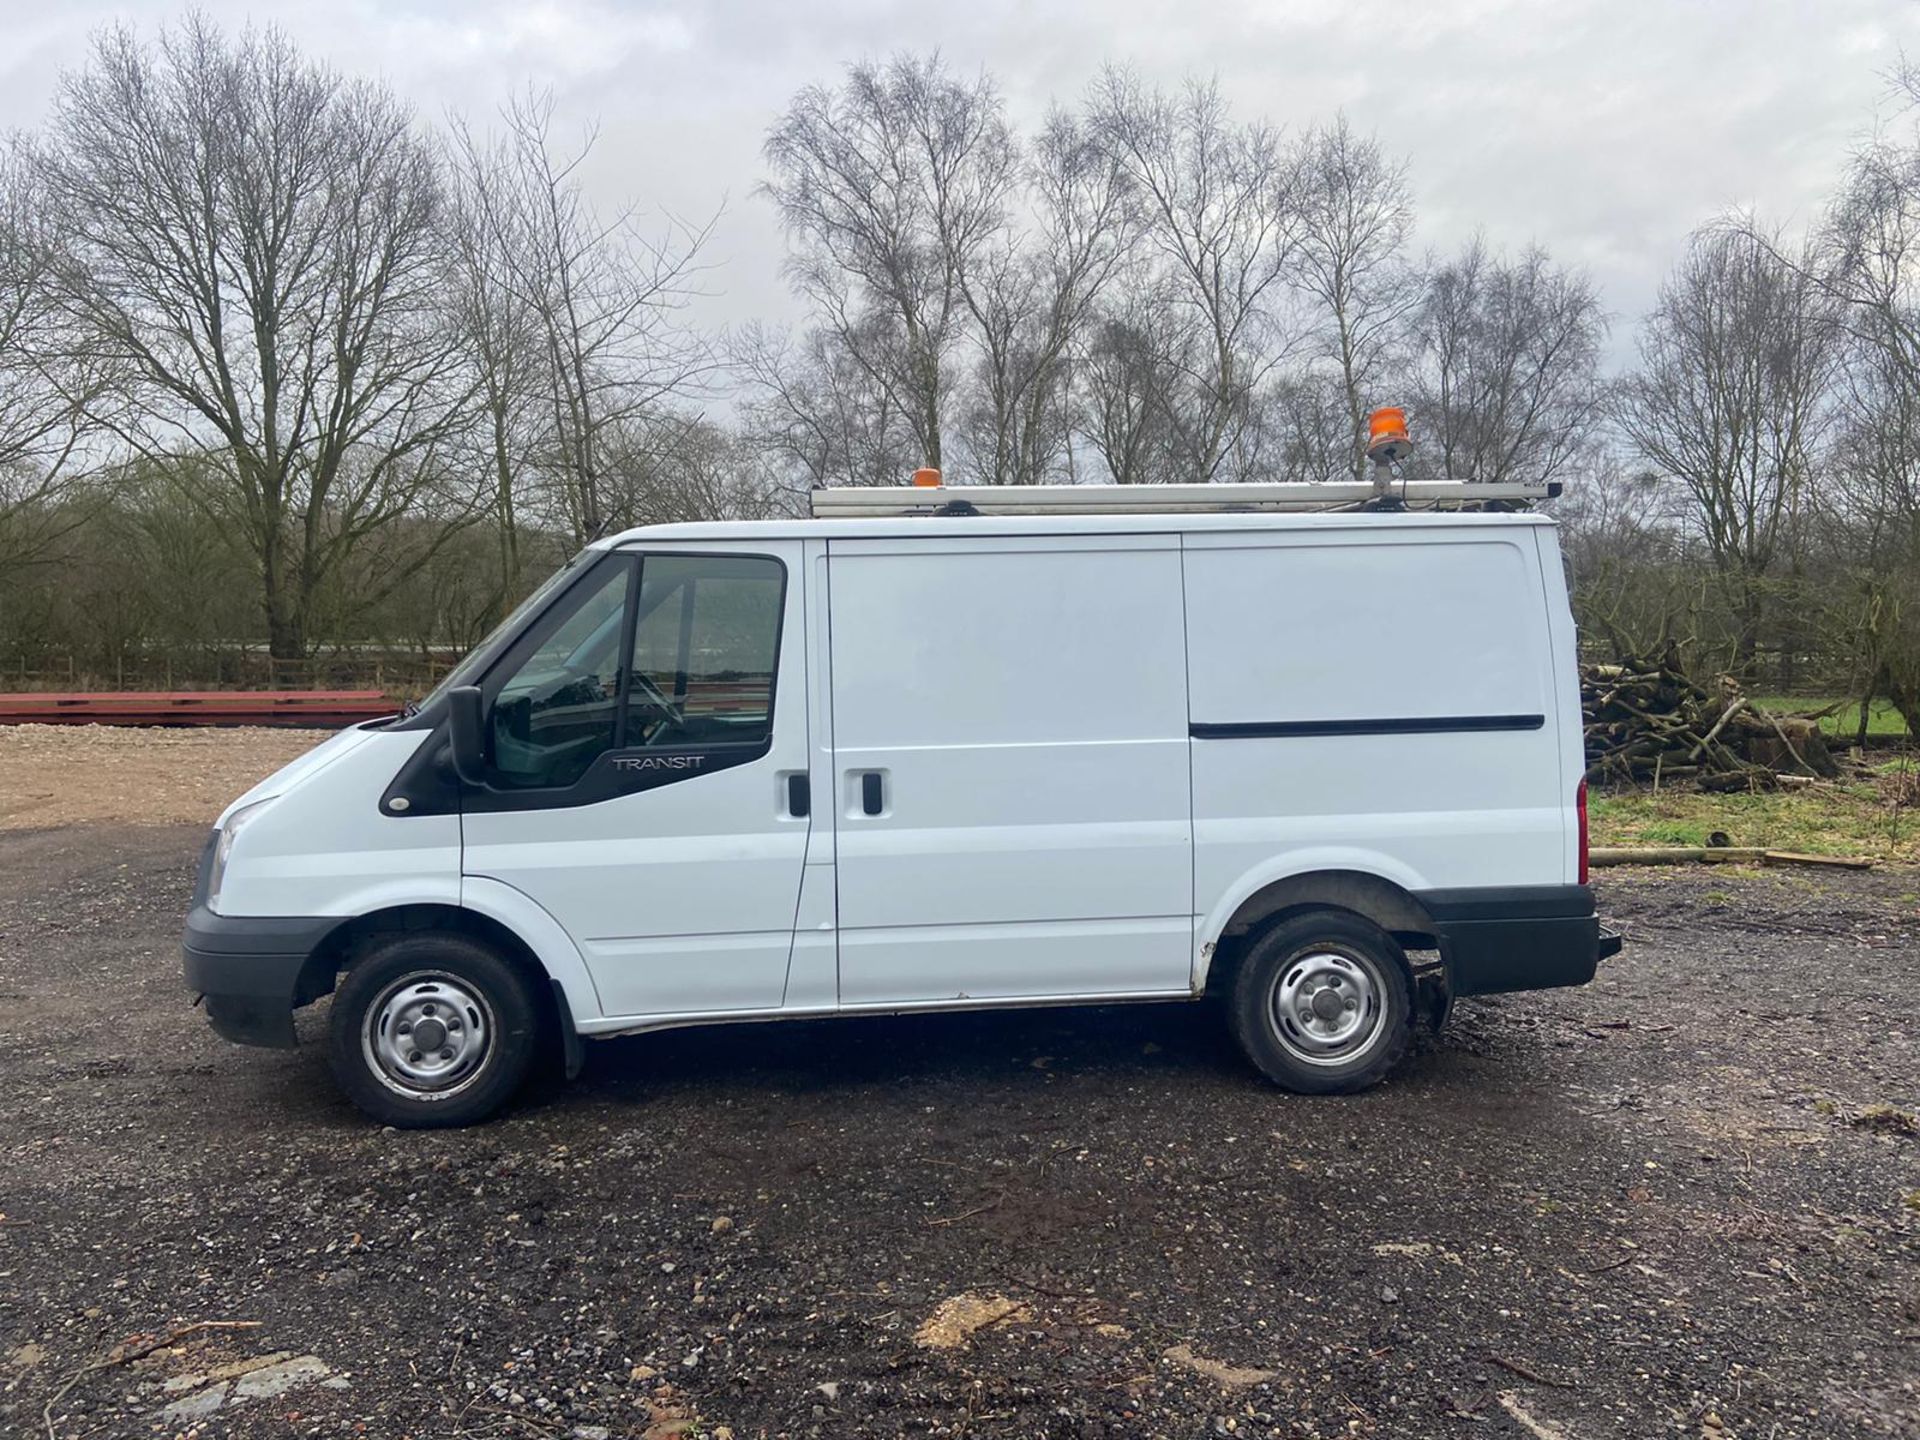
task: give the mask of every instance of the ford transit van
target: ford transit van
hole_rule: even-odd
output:
[[[1184,507],[1138,495],[1011,516],[949,497],[933,514],[645,527],[593,544],[547,582],[415,709],[340,732],[240,797],[221,816],[202,863],[185,940],[185,979],[221,1036],[252,1045],[293,1046],[296,1010],[329,995],[331,1063],[346,1092],[371,1116],[398,1127],[469,1124],[507,1104],[543,1047],[578,1068],[582,1039],[697,1024],[873,1013],[1216,998],[1254,1067],[1295,1092],[1348,1092],[1376,1083],[1457,996],[1585,983],[1619,942],[1600,927],[1587,883],[1582,738],[1572,622],[1553,523],[1535,512],[1314,509],[1260,500],[1292,486],[1248,486]]]

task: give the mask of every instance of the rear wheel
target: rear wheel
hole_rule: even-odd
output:
[[[538,1009],[527,977],[490,947],[463,935],[416,932],[377,941],[348,971],[333,1000],[328,1050],[336,1078],[357,1106],[382,1123],[404,1128],[452,1127],[474,1123],[493,1115],[510,1100],[525,1079],[537,1048]]]
[[[1358,915],[1328,908],[1294,916],[1272,927],[1252,945],[1236,975],[1229,1002],[1231,1025],[1242,1048],[1263,1074],[1284,1087],[1304,1094],[1349,1093],[1375,1085],[1403,1056],[1409,1044],[1411,1014],[1410,989],[1403,954],[1392,936]]]

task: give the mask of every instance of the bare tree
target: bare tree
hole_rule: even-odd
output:
[[[1883,694],[1899,709],[1913,734],[1920,737],[1920,127],[1901,140],[1883,135],[1857,152],[1808,260],[1783,255],[1829,302],[1845,335],[1841,457],[1823,490],[1825,520],[1847,561],[1852,629],[1862,663],[1862,729],[1870,701]],[[1894,79],[1910,105],[1920,105],[1920,79],[1904,59]]]
[[[1692,502],[1655,472],[1627,467],[1618,455],[1598,445],[1582,458],[1581,480],[1556,507],[1574,614],[1583,636],[1606,642],[1617,658],[1661,656],[1696,642],[1713,598],[1684,511]]]
[[[1325,483],[1353,479],[1352,458],[1360,443],[1352,421],[1349,393],[1336,374],[1323,367],[1301,367],[1276,376],[1255,401],[1262,428],[1272,433],[1281,471],[1286,479],[1298,482]]]
[[[554,101],[550,93],[529,92],[505,108],[506,139],[485,154],[469,139],[462,143],[463,171],[478,176],[486,197],[478,208],[504,270],[497,280],[535,321],[547,418],[543,463],[577,542],[595,539],[611,528],[605,491],[608,438],[658,415],[671,399],[687,395],[720,364],[712,345],[684,323],[683,310],[696,293],[702,255],[718,216],[696,225],[666,214],[650,232],[632,207],[604,219],[588,202],[578,177],[596,139],[590,130],[572,150],[557,151],[553,137]]]
[[[1126,171],[1076,117],[1055,109],[1034,144],[1023,178],[1034,225],[1018,233],[1006,229],[960,277],[981,353],[968,427],[974,474],[981,483],[1034,484],[1049,480],[1070,459],[1072,354],[1104,288],[1126,258],[1134,241],[1136,212]]]
[[[1695,236],[1685,257],[1662,287],[1657,307],[1645,322],[1640,341],[1641,369],[1622,385],[1618,414],[1623,433],[1644,462],[1684,486],[1712,564],[1737,618],[1736,665],[1751,666],[1770,580],[1814,472],[1831,415],[1829,392],[1836,352],[1830,312],[1804,268],[1783,264],[1771,249],[1738,232],[1710,231]]]
[[[330,577],[368,534],[427,502],[460,505],[440,461],[449,432],[461,422],[467,396],[444,312],[440,182],[432,149],[415,134],[408,112],[379,85],[347,81],[304,59],[274,30],[229,39],[197,16],[149,49],[123,28],[99,36],[89,68],[63,78],[39,172],[69,257],[58,270],[58,301],[92,357],[128,373],[129,393],[101,417],[142,454],[203,448],[211,461],[194,493],[208,511],[244,532],[258,570],[273,655],[304,657],[315,606]]]
[[[648,420],[622,437],[623,443],[609,449],[612,471],[619,478],[623,525],[641,525],[697,520],[739,520],[789,517],[805,512],[802,498],[766,461],[751,440],[701,418],[670,417]]]
[[[752,395],[742,414],[746,435],[763,460],[793,477],[793,489],[807,489],[833,484],[872,485],[897,483],[914,453],[913,431],[905,415],[893,405],[891,394],[841,338],[825,327],[811,327],[799,337],[756,324],[744,327],[734,342],[734,364]],[[882,333],[860,335],[858,351],[871,355],[882,349],[893,332],[881,321],[872,327]]]
[[[1194,478],[1186,463],[1185,439],[1177,411],[1187,379],[1201,366],[1197,356],[1204,343],[1189,307],[1170,283],[1159,281],[1144,266],[1134,265],[1107,293],[1077,351],[1076,430],[1104,465],[1109,481],[1122,484],[1167,483]]]
[[[1585,276],[1555,266],[1545,252],[1533,246],[1512,263],[1491,255],[1477,236],[1456,256],[1431,272],[1415,326],[1418,346],[1416,388],[1423,431],[1431,437],[1436,473],[1451,480],[1548,482],[1562,478],[1590,442],[1604,396],[1596,371],[1607,322]]]
[[[1233,473],[1237,447],[1248,429],[1252,396],[1288,350],[1275,310],[1291,249],[1287,220],[1291,199],[1278,136],[1265,123],[1235,124],[1217,84],[1192,82],[1176,97],[1150,89],[1129,71],[1108,67],[1094,84],[1088,102],[1091,123],[1123,168],[1143,208],[1143,238],[1191,312],[1206,343],[1192,352],[1158,358],[1182,374],[1182,393],[1165,416],[1182,438],[1188,480],[1212,480]]]
[[[1843,413],[1834,462],[1822,484],[1817,528],[1827,553],[1839,559],[1827,587],[1827,602],[1858,660],[1855,690],[1861,701],[1862,742],[1871,704],[1886,695],[1920,737],[1920,389],[1911,388],[1893,348],[1858,343],[1849,346],[1841,386]]]
[[[13,141],[0,150],[0,571],[13,572],[43,556],[65,530],[80,521],[86,508],[72,504],[75,482],[84,470],[89,406],[111,391],[106,377],[74,352],[62,330],[51,283],[58,250],[35,174],[22,142]]]
[[[520,589],[522,508],[532,488],[543,451],[550,447],[549,350],[542,333],[540,311],[517,281],[512,245],[521,237],[501,208],[515,193],[508,179],[514,156],[503,142],[483,140],[457,117],[452,121],[450,143],[452,194],[447,228],[454,285],[454,320],[464,357],[476,383],[479,420],[469,438],[469,454],[477,472],[488,475],[499,556],[498,582],[492,608],[497,614]]]
[[[1308,302],[1313,362],[1330,370],[1348,420],[1338,454],[1349,479],[1365,479],[1367,464],[1361,444],[1365,418],[1394,358],[1409,347],[1406,326],[1420,299],[1418,280],[1404,253],[1413,218],[1404,165],[1388,162],[1375,139],[1355,134],[1343,114],[1330,125],[1308,132],[1294,154],[1285,218],[1291,237],[1290,281]]]
[[[1017,177],[1018,153],[997,92],[984,74],[969,84],[951,75],[939,57],[900,54],[883,66],[855,64],[840,89],[812,86],[801,91],[769,134],[763,149],[774,174],[761,189],[775,202],[794,245],[786,266],[794,286],[811,301],[827,330],[909,425],[925,465],[944,464],[946,407],[955,381],[951,361],[965,311],[963,281],[1006,224],[1005,207]]]

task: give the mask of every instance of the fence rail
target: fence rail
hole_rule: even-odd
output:
[[[43,654],[0,657],[0,691],[28,692],[189,691],[244,690],[370,690],[401,698],[415,698],[428,692],[457,662],[460,653],[451,649],[434,655],[341,653],[290,661],[239,648],[183,654],[129,654],[112,657],[79,657],[69,654]]]

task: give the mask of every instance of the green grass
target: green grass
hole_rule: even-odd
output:
[[[1856,784],[1748,794],[1720,794],[1666,790],[1593,795],[1589,808],[1594,846],[1704,846],[1709,833],[1723,831],[1735,847],[1761,847],[1809,853],[1865,857],[1897,864],[1920,865],[1920,810],[1889,807],[1873,784]]]
[[[1820,720],[1821,729],[1829,736],[1850,741],[1857,735],[1859,707],[1857,700],[1843,701],[1839,696],[1755,696],[1752,701],[1756,706],[1779,713],[1804,713],[1821,710],[1837,703],[1840,708]],[[1906,722],[1886,700],[1875,701],[1869,716],[1868,736],[1886,739],[1900,739],[1907,735]]]
[[[1678,820],[1648,820],[1640,826],[1639,832],[1642,843],[1658,845],[1703,846],[1707,843],[1707,837],[1714,827],[1704,822],[1686,822]]]

